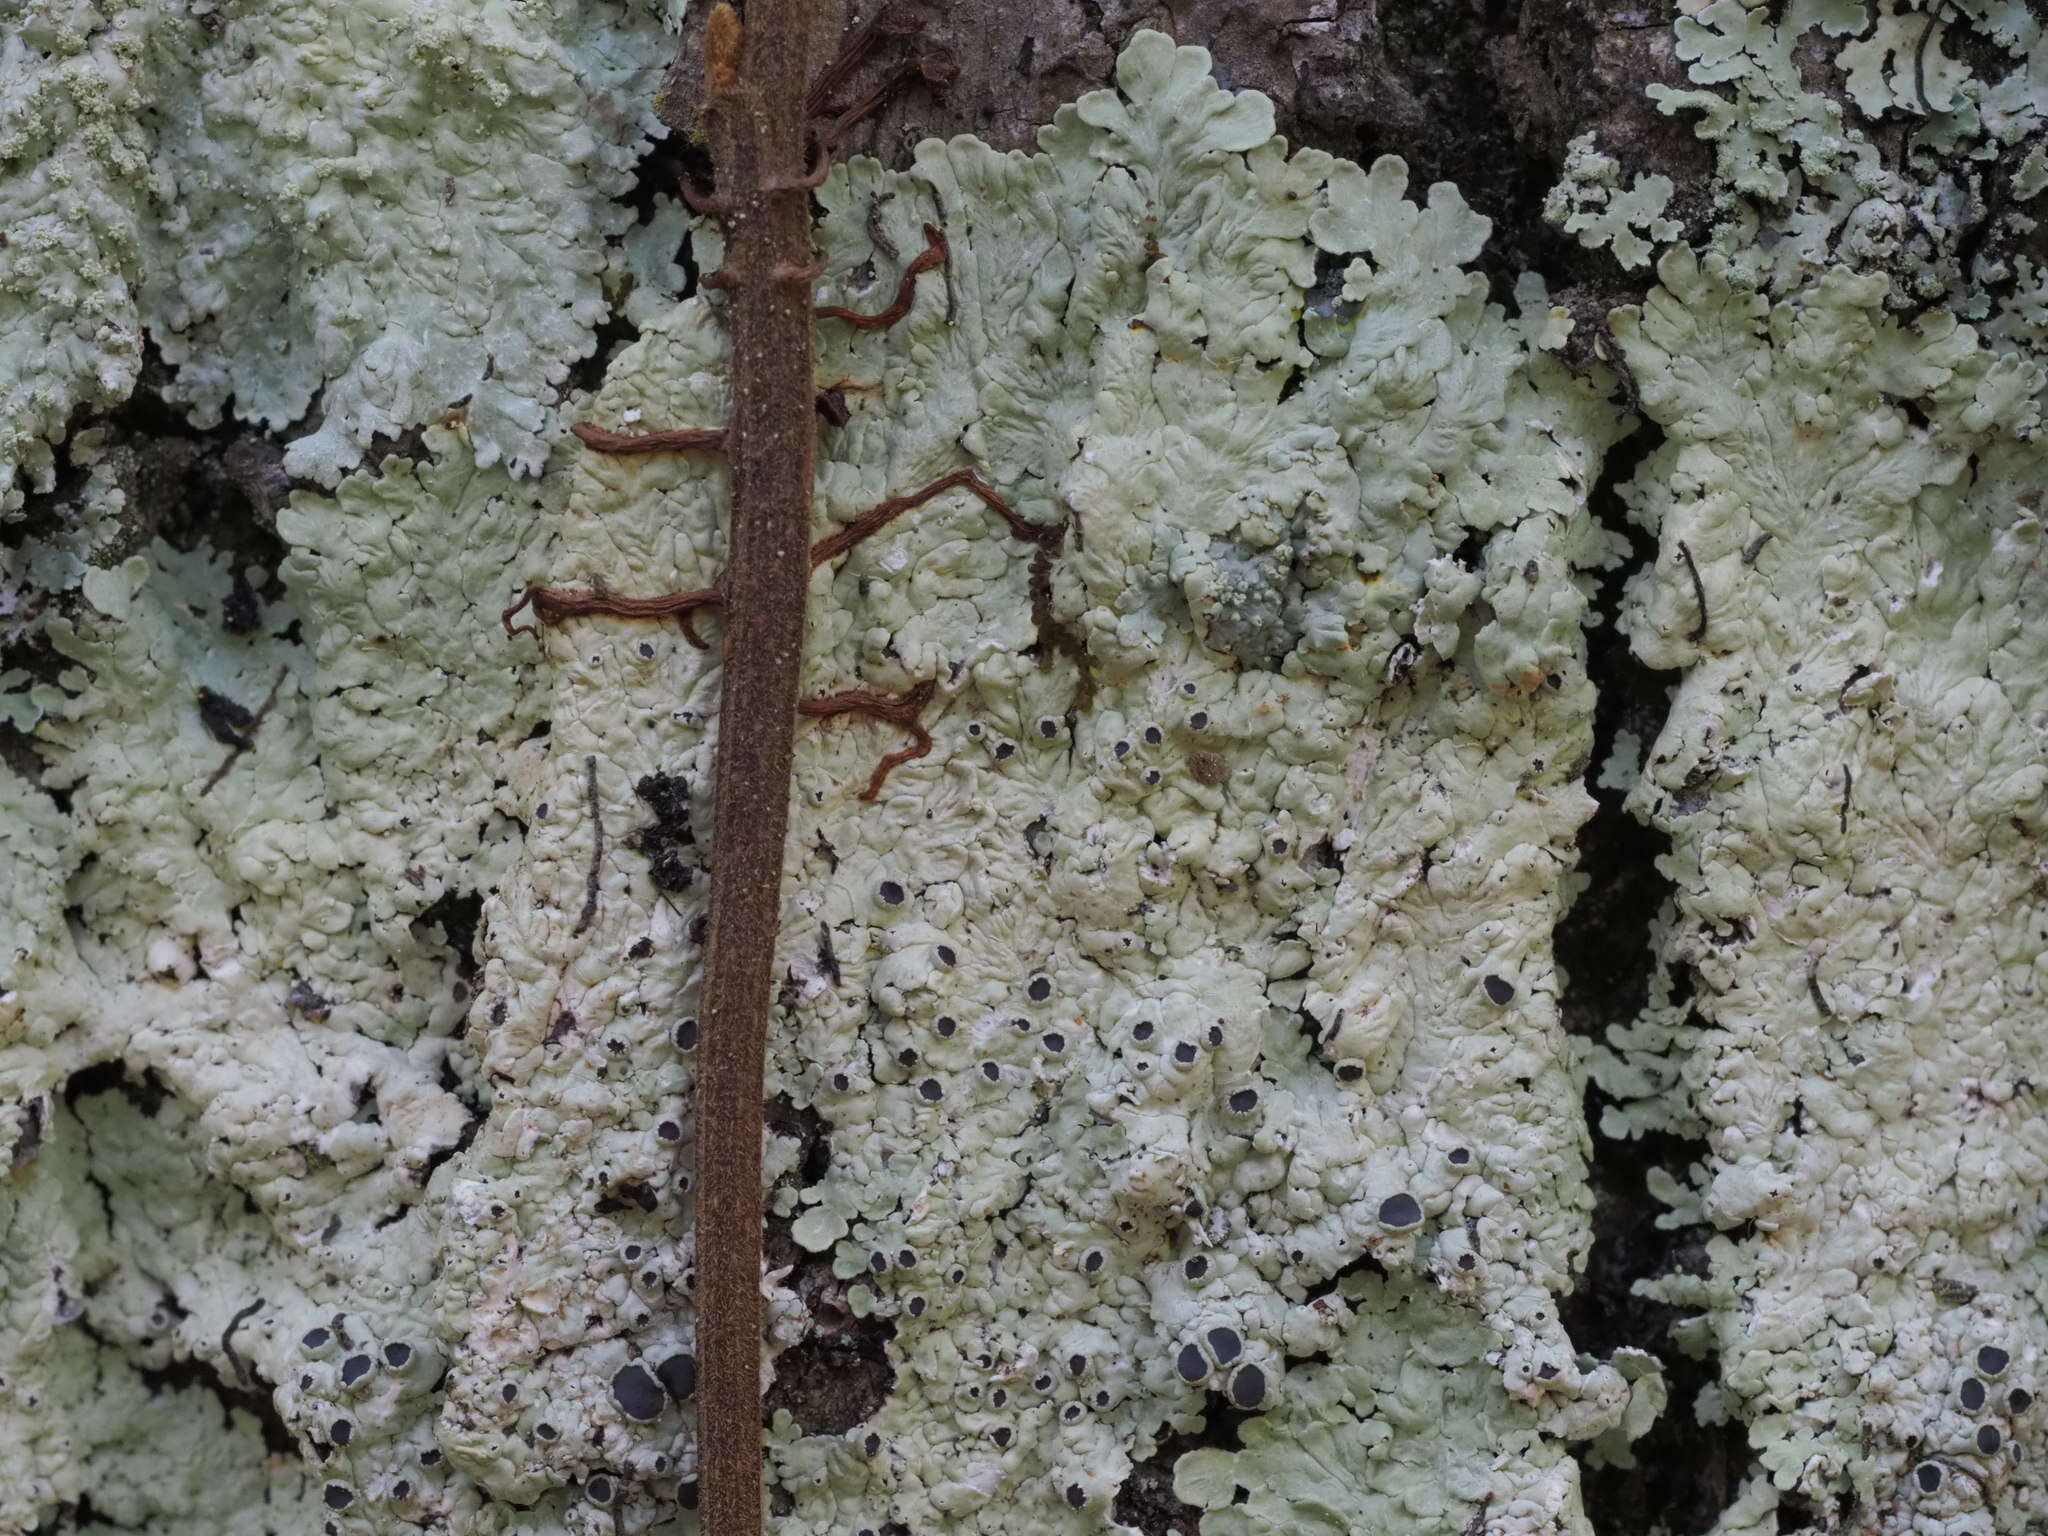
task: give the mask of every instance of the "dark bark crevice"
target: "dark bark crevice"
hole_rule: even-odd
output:
[[[1691,1358],[1675,1347],[1671,1329],[1686,1313],[1635,1293],[1636,1282],[1672,1273],[1706,1273],[1705,1227],[1659,1228],[1666,1207],[1647,1188],[1652,1168],[1684,1169],[1705,1155],[1704,1145],[1667,1134],[1618,1139],[1601,1131],[1605,1096],[1589,1085],[1584,1106],[1594,1148],[1588,1172],[1595,1200],[1591,1249],[1575,1290],[1561,1303],[1561,1318],[1576,1347],[1604,1359],[1623,1346],[1648,1351],[1662,1360],[1670,1395],[1668,1407],[1633,1451],[1633,1467],[1593,1467],[1580,1446],[1585,1507],[1598,1536],[1626,1536],[1661,1528],[1679,1536],[1705,1532],[1736,1497],[1751,1465],[1742,1424],[1701,1425],[1693,1412],[1699,1393],[1718,1379],[1715,1360]],[[1561,1011],[1568,1032],[1595,1040],[1635,1018],[1647,1004],[1657,964],[1654,923],[1673,889],[1655,861],[1670,851],[1669,838],[1629,813],[1624,790],[1600,784],[1601,773],[1625,731],[1645,753],[1661,728],[1673,679],[1638,662],[1616,624],[1623,585],[1655,557],[1654,543],[1626,518],[1618,491],[1662,441],[1660,431],[1647,424],[1612,451],[1590,502],[1596,517],[1630,541],[1630,557],[1601,582],[1598,624],[1588,633],[1588,669],[1597,689],[1594,748],[1587,782],[1598,808],[1579,834],[1579,871],[1589,881],[1557,928],[1554,945],[1563,979]]]
[[[1256,1415],[1236,1408],[1221,1393],[1211,1392],[1201,1425],[1192,1431],[1169,1433],[1160,1439],[1149,1456],[1133,1465],[1117,1495],[1112,1508],[1113,1518],[1150,1536],[1198,1536],[1201,1509],[1178,1498],[1173,1486],[1175,1465],[1188,1453],[1201,1449],[1242,1450],[1241,1426]]]

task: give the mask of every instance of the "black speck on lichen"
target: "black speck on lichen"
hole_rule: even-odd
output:
[[[1235,1407],[1248,1410],[1258,1407],[1265,1394],[1266,1383],[1263,1371],[1256,1365],[1247,1364],[1236,1373],[1230,1384],[1230,1396]]]
[[[641,1364],[633,1363],[622,1368],[612,1377],[611,1388],[614,1399],[629,1417],[639,1421],[649,1421],[658,1417],[666,1404],[667,1396],[662,1387]]]
[[[247,707],[209,687],[202,687],[198,690],[197,699],[201,722],[211,736],[222,745],[234,748],[246,748],[250,743],[257,720],[256,714]]]
[[[1422,1219],[1422,1212],[1418,1202],[1413,1195],[1404,1191],[1384,1199],[1377,1216],[1381,1225],[1391,1230],[1405,1230],[1419,1224]]]
[[[688,781],[682,777],[655,772],[640,778],[635,785],[635,794],[648,808],[659,824],[679,831],[687,829],[691,811],[691,795]]]
[[[238,567],[233,574],[231,590],[222,603],[221,618],[223,628],[232,634],[243,635],[252,633],[261,627],[263,620],[263,607],[260,599],[248,581],[245,571]]]

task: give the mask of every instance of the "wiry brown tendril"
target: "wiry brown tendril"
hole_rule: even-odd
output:
[[[588,447],[595,451],[611,455],[643,455],[706,450],[723,451],[726,445],[726,431],[722,428],[677,428],[638,434],[624,433],[600,427],[588,422],[572,424],[570,431]]]
[[[688,641],[699,650],[707,648],[694,627],[693,616],[698,609],[722,604],[723,594],[717,586],[639,598],[616,595],[598,583],[587,589],[530,585],[516,603],[502,611],[501,622],[508,636],[539,633],[536,624],[513,625],[512,618],[529,607],[538,626],[554,627],[573,617],[604,615],[628,618],[675,618]]]
[[[922,273],[944,264],[950,257],[949,246],[942,231],[935,224],[927,223],[922,226],[927,244],[905,269],[900,278],[894,298],[888,307],[878,312],[865,313],[842,306],[821,306],[814,311],[819,318],[837,319],[864,330],[878,330],[894,325],[908,314],[914,300],[916,278]]]
[[[863,802],[875,801],[886,778],[894,768],[927,755],[934,742],[919,717],[935,693],[935,680],[925,680],[898,694],[866,689],[855,689],[799,701],[798,713],[819,718],[847,714],[861,714],[901,728],[913,737],[910,745],[883,756],[874,768],[869,783],[859,797]]]

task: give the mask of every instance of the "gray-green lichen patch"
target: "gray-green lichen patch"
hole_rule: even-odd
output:
[[[1669,178],[1659,175],[1642,176],[1624,187],[1621,163],[1596,148],[1595,134],[1589,131],[1572,140],[1563,169],[1563,178],[1547,195],[1544,211],[1547,219],[1590,249],[1609,244],[1617,261],[1626,269],[1646,266],[1656,248],[1681,234],[1679,223],[1663,215],[1674,188]]]
[[[632,214],[616,201],[652,132],[651,87],[672,46],[654,7],[578,0],[493,8],[387,3],[330,7],[263,0],[7,0],[0,13],[0,381],[0,513],[19,502],[18,469],[44,489],[73,410],[117,404],[136,384],[145,331],[174,370],[168,394],[205,424],[226,413],[298,433],[286,456],[290,471],[332,484],[378,434],[394,435],[465,401],[479,462],[538,467],[550,406],[608,310],[602,277]]]
[[[932,688],[932,751],[857,798],[901,733],[859,715],[811,720],[802,731],[769,1093],[816,1118],[830,1150],[822,1173],[772,1137],[773,1211],[810,1259],[769,1273],[771,1358],[858,1325],[886,1355],[887,1395],[851,1428],[776,1418],[770,1461],[778,1531],[1106,1532],[1129,1468],[1221,1404],[1251,1416],[1242,1452],[1188,1474],[1253,1495],[1208,1516],[1213,1530],[1286,1529],[1308,1517],[1283,1452],[1339,1410],[1359,1429],[1332,1473],[1342,1509],[1428,1531],[1582,1531],[1573,1442],[1640,1430],[1656,1378],[1579,1355],[1557,1317],[1590,1242],[1585,1127],[1558,1020],[1550,935],[1564,900],[1593,740],[1582,636],[1593,572],[1619,555],[1585,505],[1620,414],[1552,358],[1563,321],[1532,282],[1509,316],[1470,269],[1488,228],[1444,185],[1411,200],[1403,166],[1286,151],[1263,99],[1218,88],[1204,54],[1141,33],[1106,90],[1059,113],[1033,156],[930,142],[900,175],[856,161],[823,186],[821,301],[880,308],[932,222],[951,245],[899,326],[870,335],[821,321],[819,383],[841,388],[851,419],[821,430],[818,530],[963,468],[1060,540],[1022,538],[962,488],[907,515],[814,577],[810,690]],[[279,515],[288,602],[224,636],[235,573],[203,546],[88,569],[35,621],[64,666],[10,691],[43,770],[7,793],[54,838],[55,862],[4,910],[19,943],[0,1000],[0,1075],[15,1102],[9,1231],[102,1178],[115,1214],[60,1237],[101,1282],[64,1346],[115,1363],[169,1354],[251,1382],[305,1455],[297,1504],[337,1531],[594,1532],[692,1525],[694,1376],[689,1184],[690,1104],[720,671],[673,626],[592,617],[508,641],[497,611],[535,577],[647,595],[716,577],[727,486],[718,458],[568,456],[538,482],[513,482],[471,422]],[[721,423],[727,408],[721,305],[699,296],[642,320],[587,414],[623,430]],[[103,1139],[55,1095],[81,1069],[112,1062],[165,1103]],[[655,290],[676,276],[651,238],[623,258]],[[31,1520],[69,1491],[27,1494]],[[52,1434],[102,1422],[77,1406]]]
[[[821,438],[821,530],[955,469],[973,467],[1028,521],[1067,530],[1048,561],[963,490],[910,514],[815,579],[810,689],[934,687],[931,754],[896,771],[873,806],[856,797],[896,732],[855,716],[805,727],[771,1091],[814,1109],[831,1132],[830,1170],[776,1195],[799,1244],[830,1259],[829,1306],[776,1289],[774,1346],[797,1346],[830,1310],[885,1324],[893,1389],[867,1421],[840,1431],[776,1421],[778,1530],[1102,1531],[1130,1465],[1217,1401],[1290,1416],[1306,1391],[1293,1360],[1347,1336],[1311,1293],[1363,1259],[1384,1265],[1483,1340],[1457,1390],[1528,1427],[1525,1457],[1473,1467],[1417,1527],[1462,1531],[1482,1507],[1543,1509],[1520,1530],[1577,1528],[1576,1472],[1564,1444],[1620,1419],[1627,1383],[1573,1350],[1554,1309],[1588,1242],[1577,1088],[1561,1052],[1548,943],[1581,819],[1590,698],[1579,645],[1589,568],[1611,557],[1583,498],[1616,416],[1529,345],[1466,269],[1486,229],[1445,186],[1412,203],[1397,161],[1367,170],[1274,142],[1264,101],[1218,90],[1202,54],[1143,34],[1121,61],[1118,86],[1059,114],[1033,157],[929,143],[902,176],[856,162],[823,188],[824,299],[878,308],[932,221],[952,248],[899,327],[872,337],[821,324],[820,382],[842,385],[852,420]],[[697,954],[716,668],[675,631],[594,618],[546,636],[558,688],[545,797],[562,807],[561,852],[528,859],[492,910],[487,1067],[526,1107],[498,1149],[523,1169],[568,1145],[593,1178],[638,1179],[670,1097]],[[589,1385],[683,1345],[664,1314],[638,1322],[629,1295],[587,1327],[559,1287],[522,1301],[534,1262],[557,1275],[604,1232],[582,1211],[538,1231],[509,1198],[473,1279],[471,1361],[510,1344],[534,1392],[587,1405],[604,1445],[535,1445],[482,1379],[450,1382],[473,1466],[509,1491],[610,1469],[647,1488],[675,1430],[615,1423]],[[686,589],[716,574],[724,474],[716,461],[582,460],[552,579]],[[592,415],[621,430],[716,423],[726,408],[716,307],[694,300],[651,324],[613,369]],[[587,928],[590,762],[602,811],[659,774],[681,826],[657,860],[607,859]],[[1410,1469],[1361,1458],[1352,1496],[1417,1501]],[[1344,319],[1305,310],[1319,251],[1342,264]],[[1359,1326],[1407,1339],[1407,1306],[1376,1294]],[[615,1060],[636,1064],[602,1095],[587,1080]]]
[[[1834,264],[1885,274],[1895,310],[1943,304],[1967,320],[1988,320],[2019,303],[2037,263],[2038,195],[2048,180],[2048,37],[2042,17],[2022,0],[1798,0],[1776,7],[1715,0],[1674,22],[1675,49],[1687,67],[1693,88],[1649,87],[1661,110],[1694,118],[1698,135],[1716,146],[1714,249],[1757,285],[1789,293]],[[1990,327],[1992,337],[2029,327],[2016,315]]]
[[[1180,1459],[1174,1490],[1203,1511],[1203,1536],[1276,1536],[1284,1531],[1340,1536],[1369,1531],[1473,1529],[1489,1531],[1542,1531],[1568,1525],[1577,1496],[1571,1464],[1546,1437],[1539,1414],[1504,1390],[1488,1358],[1494,1341],[1485,1325],[1449,1296],[1413,1278],[1346,1275],[1334,1295],[1316,1304],[1337,1343],[1328,1362],[1301,1366],[1289,1374],[1292,1393],[1284,1409],[1250,1420],[1241,1428],[1242,1451],[1197,1450]],[[1491,1507],[1504,1484],[1517,1490],[1499,1509]]]
[[[2034,1394],[2042,1334],[2037,1243],[2048,1142],[2029,1096],[2043,1066],[2040,960],[2048,934],[2038,843],[2048,782],[2039,513],[2048,478],[2039,443],[2045,351],[2036,215],[2048,168],[2048,37],[2037,9],[2000,0],[1793,0],[1783,7],[1714,0],[1674,23],[1694,89],[1650,91],[1717,147],[1716,217],[1701,250],[1667,249],[1648,300],[1613,317],[1622,355],[1663,438],[1623,494],[1658,545],[1622,616],[1640,658],[1682,672],[1665,726],[1638,771],[1624,766],[1631,809],[1673,839],[1650,1005],[1591,1061],[1613,1133],[1672,1132],[1706,1141],[1701,1162],[1651,1174],[1671,1225],[1710,1224],[1707,1274],[1662,1277],[1651,1293],[1696,1309],[1679,1342],[1718,1359],[1720,1378],[1693,1411],[1746,1425],[1757,1469],[1715,1528],[1726,1536],[1788,1529],[2018,1533],[2044,1515]]]
[[[1712,1223],[1708,1274],[1659,1280],[1654,1294],[1699,1309],[1682,1342],[1720,1356],[1720,1385],[1698,1411],[1743,1420],[1769,1483],[1753,1485],[1723,1528],[1778,1530],[1777,1492],[1797,1494],[1824,1530],[2017,1533],[2048,1515],[2039,1465],[2043,1197],[2048,1188],[2048,1131],[2031,1100],[2043,1072],[2048,913],[2040,840],[2048,809],[2048,587],[2043,584],[2038,369],[1999,356],[1941,310],[1910,324],[1885,315],[1886,278],[1831,270],[1794,302],[1770,303],[1721,263],[1678,251],[1660,264],[1661,287],[1615,325],[1645,408],[1667,435],[1629,487],[1630,510],[1658,537],[1658,559],[1633,583],[1625,620],[1639,655],[1685,672],[1630,802],[1670,838],[1675,898],[1659,939],[1667,977],[1595,1076],[1619,1102],[1609,1128],[1703,1135],[1708,1153],[1687,1177],[1664,1181],[1675,1219]]]
[[[251,1292],[251,1281],[275,1265],[276,1238],[231,1185],[210,1178],[184,1109],[151,1080],[111,1079],[48,1107],[47,1146],[38,1153],[32,1179],[17,1180],[0,1201],[4,1360],[0,1373],[0,1529],[34,1530],[59,1501],[81,1511],[77,1529],[180,1533],[313,1533],[321,1524],[320,1466],[267,1443],[256,1412],[268,1387],[248,1372],[277,1340],[279,1317],[305,1301],[288,1289]],[[175,1368],[203,1337],[214,1347],[215,1372],[242,1400],[233,1407],[201,1383],[180,1380]]]
[[[372,1491],[422,1512],[479,1505],[431,1437],[444,1351],[432,1308],[444,1219],[429,1182],[474,1132],[486,1090],[460,1030],[472,999],[465,914],[499,878],[521,847],[516,786],[542,758],[533,667],[505,648],[489,598],[509,574],[536,574],[555,492],[479,466],[454,433],[431,432],[435,460],[352,477],[333,499],[303,498],[280,515],[287,599],[242,612],[224,560],[155,543],[116,568],[95,569],[35,621],[60,665],[9,695],[41,761],[39,784],[10,777],[8,837],[32,847],[31,879],[8,883],[8,948],[0,954],[0,1080],[7,1098],[0,1222],[9,1256],[6,1432],[28,1435],[31,1475],[4,1479],[8,1528],[29,1528],[83,1493],[118,1520],[94,1482],[101,1468],[164,1496],[177,1443],[154,1428],[179,1398],[147,1372],[191,1361],[271,1407],[303,1454],[278,1463],[262,1444],[237,1478],[289,1479],[272,1492],[314,1527]],[[248,1428],[212,1412],[179,1420],[193,1469],[240,1457]],[[63,1099],[115,1063],[147,1113],[110,1091]],[[164,1530],[210,1506],[149,1508],[140,1523]]]

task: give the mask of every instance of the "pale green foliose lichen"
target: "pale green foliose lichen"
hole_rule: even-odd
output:
[[[618,201],[655,123],[650,91],[672,48],[658,6],[579,0],[483,7],[397,2],[325,6],[280,0],[0,0],[0,382],[0,516],[21,501],[21,480],[45,490],[71,413],[120,402],[137,383],[146,333],[171,369],[165,394],[205,425],[227,413],[292,433],[288,469],[331,485],[378,434],[392,436],[465,402],[478,461],[538,467],[551,406],[609,310],[604,278],[633,214]]]
[[[1621,415],[1552,358],[1565,322],[1532,283],[1506,315],[1471,268],[1488,228],[1447,186],[1411,201],[1404,167],[1286,150],[1263,98],[1219,89],[1202,52],[1142,33],[1105,90],[1059,112],[1033,155],[927,142],[901,174],[854,161],[823,186],[821,300],[878,307],[934,222],[952,251],[888,332],[820,328],[819,382],[842,385],[852,419],[820,435],[818,530],[963,466],[1064,540],[1042,558],[964,491],[936,498],[814,577],[808,690],[934,685],[931,752],[857,798],[896,731],[856,716],[802,728],[772,1060],[771,1205],[806,1264],[769,1273],[772,1353],[821,1349],[856,1325],[882,1341],[888,1382],[850,1427],[774,1421],[777,1531],[1112,1532],[1130,1469],[1221,1401],[1250,1413],[1240,1453],[1210,1452],[1182,1472],[1208,1531],[1583,1532],[1574,1441],[1620,1456],[1662,1398],[1647,1361],[1582,1356],[1558,1320],[1591,1238],[1579,1080],[1563,1043],[1550,943],[1584,818],[1593,707],[1582,638],[1595,571],[1621,555],[1585,504]],[[719,460],[561,454],[538,482],[490,466],[473,419],[280,515],[286,593],[252,634],[224,637],[225,560],[156,543],[86,575],[38,620],[67,667],[21,685],[43,781],[3,781],[47,867],[6,897],[0,1071],[10,1109],[8,1425],[26,1436],[3,1518],[31,1523],[82,1491],[79,1444],[142,1475],[141,1388],[66,1397],[85,1357],[120,1375],[189,1358],[270,1403],[304,1461],[209,1441],[293,1528],[509,1532],[687,1529],[695,1462],[688,1143],[719,667],[671,627],[596,618],[508,641],[496,611],[534,577],[650,593],[715,577],[727,489]],[[727,410],[721,300],[652,305],[586,414],[617,428],[718,424]],[[677,280],[672,254],[646,238],[624,259],[656,290]],[[1319,257],[1342,266],[1329,313],[1311,306]],[[1326,1438],[1343,1449],[1307,1484],[1298,1458]],[[189,1519],[173,1488],[136,1519]],[[830,1159],[800,1155],[808,1115]]]
[[[1613,1134],[1670,1133],[1704,1142],[1699,1161],[1651,1174],[1669,1225],[1711,1225],[1707,1272],[1652,1281],[1650,1293],[1696,1310],[1677,1342],[1718,1360],[1719,1380],[1691,1407],[1702,1421],[1743,1423],[1758,1467],[1715,1531],[2020,1533],[2048,1516],[2037,1393],[2043,1352],[2040,1246],[2048,1135],[2028,1096],[2048,1065],[2041,996],[2048,913],[2038,838],[2048,809],[2048,595],[2041,572],[2043,309],[2036,263],[1995,254],[2033,231],[2048,124],[2048,37],[2025,5],[1798,0],[1772,8],[1716,0],[1675,24],[1697,91],[1652,90],[1666,109],[1693,113],[1718,152],[1720,212],[1704,253],[1667,249],[1649,299],[1612,322],[1645,414],[1664,434],[1623,493],[1658,554],[1632,584],[1622,623],[1643,660],[1681,673],[1666,722],[1641,763],[1616,765],[1632,811],[1669,836],[1673,896],[1652,932],[1659,963],[1648,1006],[1588,1060]],[[1833,57],[1845,95],[1830,95],[1815,57]]]
[[[2034,230],[2048,173],[2048,29],[2023,0],[1789,0],[1782,6],[1745,6],[1741,0],[1716,0],[1674,23],[1675,46],[1694,88],[1649,87],[1661,110],[1696,118],[1696,133],[1716,148],[1714,247],[1739,276],[1786,293],[1836,264],[1885,274],[1890,305],[1903,311],[1940,303],[1971,321],[1992,317],[2025,278],[2000,250]],[[1998,63],[1990,76],[1977,75],[1962,61],[1964,48]],[[1823,87],[1832,67],[1846,85],[1845,99]]]
[[[472,607],[475,594],[534,563],[548,527],[545,495],[475,463],[451,434],[432,433],[437,462],[350,479],[332,502],[304,499],[278,521],[293,550],[282,573],[288,594],[241,636],[221,630],[232,582],[219,557],[158,544],[81,582],[85,601],[44,616],[42,632],[65,665],[26,689],[42,771],[35,787],[8,775],[10,879],[0,905],[0,1156],[16,1169],[0,1196],[8,1271],[1,1422],[14,1440],[0,1487],[0,1528],[25,1529],[82,1493],[121,1520],[100,1489],[134,1482],[148,1529],[208,1529],[228,1474],[269,1480],[271,1501],[325,1512],[318,1462],[262,1474],[264,1438],[237,1421],[234,1467],[177,1493],[163,1470],[179,1458],[158,1427],[173,1411],[134,1374],[196,1357],[256,1403],[269,1398],[302,1448],[334,1444],[336,1421],[349,1420],[350,1466],[367,1477],[406,1440],[429,1445],[438,1206],[423,1202],[427,1178],[470,1134],[484,1090],[460,1031],[471,993],[449,927],[519,853],[515,785],[536,763],[533,671]],[[324,1400],[339,1363],[301,1359],[300,1337],[318,1323],[371,1352],[405,1342],[413,1368],[401,1377],[386,1359],[348,1407]]]
[[[1549,192],[1544,206],[1545,218],[1591,250],[1607,244],[1623,267],[1632,269],[1647,265],[1656,247],[1677,237],[1681,230],[1677,222],[1663,215],[1674,189],[1670,178],[1659,175],[1642,176],[1624,187],[1621,162],[1596,148],[1596,135],[1590,131],[1571,141],[1563,168],[1563,179]]]
[[[1702,1160],[1655,1185],[1677,1221],[1711,1223],[1707,1274],[1655,1281],[1652,1294],[1699,1310],[1679,1341],[1719,1357],[1720,1385],[1700,1410],[1744,1421],[1763,1474],[1720,1529],[1779,1529],[1778,1491],[1858,1532],[2018,1533],[2048,1516],[2040,1465],[2043,1257],[2037,1239],[2048,1191],[2048,1129],[2029,1101],[2048,1064],[2048,900],[2039,841],[2048,812],[2048,583],[2041,555],[2040,369],[1998,354],[1943,310],[1909,325],[1885,313],[1886,278],[1832,269],[1793,303],[1756,295],[1722,261],[1668,253],[1649,301],[1615,325],[1646,412],[1666,434],[1626,491],[1632,512],[1658,539],[1659,556],[1633,583],[1623,622],[1644,659],[1684,673],[1629,804],[1672,840],[1662,866],[1676,887],[1657,940],[1665,969],[1648,1008],[1594,1067],[1615,1133],[1660,1130],[1704,1139]]]

